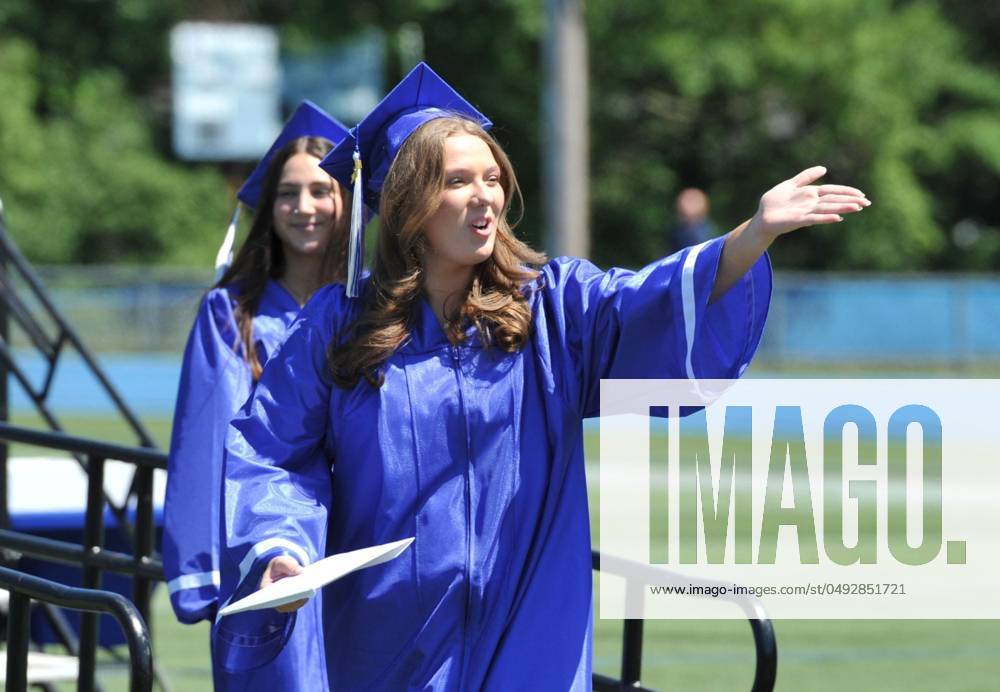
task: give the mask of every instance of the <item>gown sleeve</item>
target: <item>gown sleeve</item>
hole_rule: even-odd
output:
[[[671,379],[731,379],[739,377],[748,366],[760,342],[771,295],[772,279],[769,259],[764,254],[730,290],[709,305],[725,237],[720,237],[675,253],[636,271],[613,269],[605,273],[584,259],[556,258],[543,267],[541,296],[544,303],[544,338],[550,342],[553,370],[568,402],[579,407],[582,418],[599,415],[600,380],[636,378]]]
[[[222,564],[222,596],[228,604],[256,591],[267,564],[276,556],[288,555],[304,566],[325,555],[328,510],[331,500],[331,458],[325,446],[331,382],[327,374],[326,353],[333,329],[328,289],[323,289],[304,308],[279,352],[269,360],[251,398],[233,419],[227,433],[223,493],[224,512]],[[218,618],[212,632],[216,660],[229,671],[240,672],[265,664],[279,654],[294,626],[295,616],[268,609]]]
[[[202,301],[185,349],[173,421],[164,512],[163,563],[171,604],[179,620],[187,624],[213,618],[217,609],[220,578],[218,563],[218,530],[223,448],[226,425],[235,411],[248,397],[252,384],[249,369],[234,348],[237,336],[230,297],[226,289],[214,289]]]

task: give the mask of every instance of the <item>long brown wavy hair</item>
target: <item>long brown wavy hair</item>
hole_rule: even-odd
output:
[[[430,119],[411,134],[400,149],[387,174],[381,193],[379,214],[381,219],[375,263],[363,300],[362,310],[342,344],[332,343],[327,359],[334,383],[349,389],[363,377],[376,388],[382,384],[382,364],[406,341],[418,311],[424,283],[425,224],[439,206],[445,188],[444,145],[447,136],[470,134],[486,142],[501,170],[500,183],[505,195],[505,204],[499,216],[492,255],[476,267],[464,301],[457,311],[458,318],[447,325],[446,334],[454,344],[465,340],[465,326],[474,323],[485,345],[494,345],[510,353],[520,348],[530,335],[531,313],[522,288],[539,273],[530,267],[544,263],[546,257],[516,238],[507,217],[514,199],[520,207],[522,200],[512,165],[500,145],[479,124],[459,116]]]
[[[289,142],[274,155],[266,172],[256,210],[246,239],[235,256],[234,261],[214,287],[235,287],[236,308],[235,313],[240,343],[233,344],[234,351],[239,351],[241,344],[244,358],[250,367],[254,381],[259,379],[262,369],[256,350],[252,327],[268,279],[280,279],[286,271],[286,260],[283,246],[274,227],[274,206],[284,164],[296,154],[305,153],[321,159],[333,148],[333,143],[323,137],[300,137]],[[349,217],[348,211],[335,220],[316,281],[318,286],[343,280],[346,266]],[[341,210],[351,209],[350,194],[332,178],[333,194],[341,196]]]

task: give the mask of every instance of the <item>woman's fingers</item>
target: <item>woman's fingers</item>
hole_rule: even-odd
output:
[[[288,576],[293,576],[300,573],[303,570],[296,560],[288,556],[278,556],[271,560],[265,570],[259,586],[263,587]]]
[[[867,198],[850,195],[821,195],[817,200],[818,203],[833,203],[854,204],[866,207],[872,203]]]
[[[263,588],[286,577],[297,575],[302,572],[302,568],[296,560],[288,556],[277,556],[268,563],[261,580],[260,587]],[[295,602],[275,607],[279,612],[288,613],[292,612],[302,607],[308,600],[301,600]]]
[[[835,223],[842,221],[843,219],[839,214],[810,214],[805,217],[803,226],[819,225]]]
[[[802,171],[792,178],[791,181],[797,186],[802,187],[811,184],[827,173],[827,169],[823,166],[814,166]]]
[[[861,197],[865,197],[865,193],[857,188],[841,185],[825,184],[817,187],[818,194],[821,196],[834,195],[845,195]]]
[[[867,206],[853,201],[851,202],[840,202],[832,203],[820,202],[812,209],[811,213],[822,214],[835,214],[852,213],[860,211]]]
[[[780,235],[806,226],[835,223],[843,220],[843,215],[860,212],[871,204],[862,191],[854,187],[843,185],[813,185],[817,180],[828,172],[824,166],[813,166],[802,171],[795,176],[777,185],[762,196],[756,217],[761,232],[772,240]]]

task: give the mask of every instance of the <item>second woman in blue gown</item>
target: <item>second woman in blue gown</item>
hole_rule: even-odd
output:
[[[265,364],[276,354],[306,299],[320,286],[341,279],[346,249],[348,196],[317,164],[333,145],[347,130],[306,103],[289,123],[283,135],[312,134],[278,141],[239,195],[257,209],[251,228],[232,265],[203,299],[185,351],[170,451],[163,554],[172,605],[181,622],[213,621],[219,606],[218,545],[221,521],[220,513],[223,438],[229,420],[252,392]],[[213,674],[216,690],[326,689],[319,602],[298,613],[299,625],[279,656],[248,673],[227,671],[213,656]]]

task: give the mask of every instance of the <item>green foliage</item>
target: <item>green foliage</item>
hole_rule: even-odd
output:
[[[60,102],[60,112],[43,118],[37,114],[40,85],[36,76],[40,57],[26,41],[10,40],[0,44],[0,89],[6,96],[0,115],[0,193],[4,198],[9,230],[30,259],[42,262],[166,262],[209,263],[226,219],[227,194],[222,176],[212,170],[195,170],[167,161],[154,145],[150,126],[136,99],[127,93],[121,73],[111,68],[91,69],[67,86]]]
[[[774,252],[783,266],[867,269],[908,269],[978,265],[984,245],[956,253],[948,232],[959,219],[970,218],[984,228],[984,236],[996,235],[1000,222],[992,203],[958,208],[935,187],[944,176],[953,178],[947,188],[963,187],[971,175],[959,162],[971,157],[981,162],[975,172],[997,179],[1000,169],[1000,80],[994,72],[967,59],[962,34],[943,17],[937,3],[866,0],[771,0],[754,3],[625,3],[597,0],[588,4],[592,48],[601,47],[592,62],[595,245],[598,253],[614,262],[637,263],[654,257],[672,211],[672,193],[689,184],[709,190],[719,226],[731,227],[750,216],[762,191],[810,164],[821,163],[830,168],[829,181],[861,186],[875,203],[866,212],[835,227],[802,232],[777,244]]]
[[[590,0],[585,6],[590,42],[592,217],[594,257],[601,264],[637,265],[665,252],[675,192],[692,184],[710,191],[716,223],[723,231],[750,216],[765,189],[811,164],[822,163],[830,169],[828,180],[863,187],[875,204],[838,226],[803,231],[779,242],[773,252],[782,267],[849,269],[984,269],[1000,262],[1000,207],[994,201],[1000,170],[1000,79],[995,68],[1000,54],[1000,9],[941,0],[721,0],[715,3]],[[323,0],[190,3],[185,0],[94,0],[84,3],[12,0],[0,4],[0,194],[7,204],[10,226],[34,260],[206,262],[224,225],[231,195],[216,172],[170,162],[167,32],[180,19],[259,22],[279,27],[285,51],[301,53],[375,26],[387,33],[389,84],[404,72],[397,40],[401,27],[422,27],[426,59],[488,114],[517,168],[527,206],[520,232],[537,245],[543,236],[541,185],[541,42],[545,40],[544,4],[533,0],[493,0],[476,4],[452,0],[357,0],[333,11]]]

